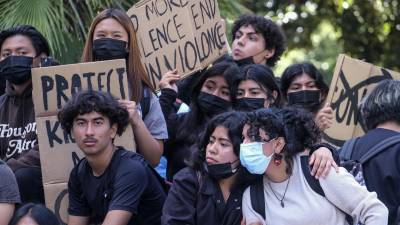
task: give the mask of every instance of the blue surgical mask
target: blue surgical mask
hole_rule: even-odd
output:
[[[241,163],[250,173],[255,174],[264,174],[272,158],[273,153],[269,156],[264,155],[263,150],[263,142],[254,142],[250,143],[240,144],[240,159]]]

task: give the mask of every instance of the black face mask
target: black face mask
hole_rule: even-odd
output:
[[[231,102],[221,98],[214,95],[203,92],[200,92],[200,93],[197,100],[201,111],[205,113],[206,115],[211,117],[220,113],[227,111],[231,106]]]
[[[253,57],[254,56],[249,56],[249,57],[238,60],[235,60],[236,64],[240,67],[244,67],[243,66],[255,64]]]
[[[238,168],[239,167],[232,169],[232,163],[225,163],[208,165],[207,163],[204,163],[204,167],[207,172],[210,176],[211,177],[217,180],[224,179],[229,177],[233,175],[237,172]]]
[[[100,38],[102,39],[97,39],[93,41],[93,54],[95,61],[100,61],[118,59],[125,59],[129,56],[126,50],[127,42],[110,38]]]
[[[33,59],[33,57],[21,56],[8,56],[8,57],[1,61],[0,64],[0,76],[4,77],[6,79],[11,83],[16,85],[20,85],[23,84],[28,81],[31,77],[31,71]]]
[[[287,94],[288,102],[289,105],[297,105],[302,107],[311,111],[313,111],[317,110],[320,104],[320,90],[301,90],[303,91],[291,92]]]
[[[253,111],[262,108],[264,108],[264,104],[265,100],[264,98],[239,98],[238,100],[237,98],[235,105],[235,109],[241,111]]]

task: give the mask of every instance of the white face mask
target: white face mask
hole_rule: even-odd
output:
[[[250,173],[255,174],[264,174],[272,158],[273,153],[269,156],[264,155],[262,146],[265,143],[261,142],[253,142],[251,143],[241,144],[240,147],[240,159],[241,163]]]

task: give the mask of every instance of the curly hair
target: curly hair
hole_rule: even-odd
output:
[[[269,66],[274,66],[281,56],[285,50],[285,44],[286,38],[281,28],[274,22],[270,19],[252,14],[244,14],[239,17],[234,23],[231,32],[233,41],[236,33],[242,26],[246,26],[250,25],[255,31],[263,36],[265,40],[266,49],[270,50],[275,49],[275,52],[273,56],[267,60],[266,64]]]
[[[260,128],[267,133],[270,139],[281,137],[285,138],[285,145],[282,151],[282,153],[287,164],[286,173],[291,175],[293,166],[293,158],[296,154],[300,153],[318,143],[320,139],[320,130],[314,121],[311,113],[301,108],[293,107],[289,107],[281,109],[272,108],[268,109],[260,109],[248,114],[247,123],[251,126],[247,134],[255,141],[260,141],[261,139],[259,132]]]
[[[110,121],[110,125],[117,124],[117,133],[120,137],[126,128],[129,123],[129,114],[127,110],[121,106],[115,98],[111,94],[103,92],[91,90],[80,92],[73,96],[66,104],[58,113],[58,119],[60,123],[62,128],[69,134],[71,134],[71,130],[73,127],[73,122],[77,116],[93,112],[97,112],[107,117]]]
[[[34,27],[29,25],[21,25],[13,27],[7,29],[0,32],[0,49],[6,39],[12,37],[12,36],[21,35],[28,37],[31,41],[32,45],[34,48],[36,52],[36,56],[41,55],[39,54],[44,53],[48,56],[50,56],[50,48],[48,42],[44,36]]]

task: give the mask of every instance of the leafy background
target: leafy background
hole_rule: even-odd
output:
[[[296,0],[218,0],[221,15],[227,22],[228,37],[230,37],[229,31],[234,20],[242,13],[250,12],[271,18],[283,27],[287,37],[287,51],[274,69],[278,77],[285,67],[293,63],[307,60],[313,62],[325,75],[328,82],[331,78],[338,53],[346,53],[352,57],[361,59],[389,69],[400,71],[400,19],[399,14],[400,5],[398,0],[316,0],[312,1]],[[78,61],[81,53],[88,29],[94,16],[103,9],[109,7],[114,7],[126,10],[138,1],[132,0],[0,0],[0,30],[19,24],[30,24],[36,27],[47,37],[54,52],[55,57],[63,63],[73,63]]]

